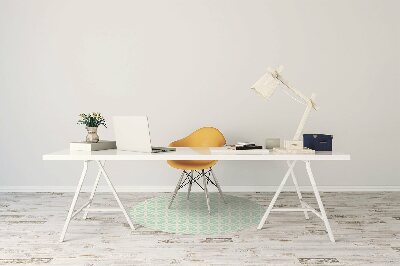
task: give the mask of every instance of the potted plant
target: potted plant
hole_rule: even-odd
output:
[[[86,137],[86,142],[92,143],[96,143],[99,141],[99,137],[97,133],[97,130],[100,125],[102,125],[107,128],[105,119],[104,119],[100,113],[99,113],[94,112],[86,114],[82,113],[79,115],[80,119],[79,121],[78,119],[78,124],[82,124],[85,125],[88,133]]]

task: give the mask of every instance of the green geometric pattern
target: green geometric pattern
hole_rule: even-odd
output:
[[[167,208],[172,195],[164,195],[149,199],[137,205],[129,211],[129,215],[134,222],[151,229],[172,233],[183,234],[206,235],[218,235],[235,232],[250,227],[256,227],[265,211],[265,208],[258,204],[245,198],[232,196],[228,195],[224,195],[226,204],[220,199],[218,193],[209,193],[210,197],[211,215],[208,214],[206,201],[204,193],[191,193],[188,201],[187,198],[187,193],[178,193],[170,209]]]

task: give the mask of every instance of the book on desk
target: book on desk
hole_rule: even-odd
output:
[[[115,149],[117,148],[116,143],[116,141],[102,140],[101,140],[96,143],[82,142],[71,142],[70,145],[70,151],[98,151],[102,150]]]
[[[263,149],[262,145],[257,145],[253,142],[238,142],[234,145],[228,145],[224,147],[220,148],[213,148],[212,147],[211,152],[215,154],[236,154],[240,155],[245,154],[254,154],[252,155],[261,154],[269,154],[269,150],[267,149]]]

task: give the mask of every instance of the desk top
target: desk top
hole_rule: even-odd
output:
[[[350,160],[350,155],[336,152],[317,152],[314,154],[286,154],[271,152],[267,154],[239,154],[234,151],[227,153],[221,153],[217,151],[224,148],[178,148],[174,152],[148,153],[124,151],[114,149],[88,152],[89,151],[71,151],[67,149],[43,155],[43,160],[116,160],[132,160],[136,161],[147,160],[161,161],[170,160],[232,160],[254,161],[305,160],[305,161],[318,160],[328,161],[333,160]]]

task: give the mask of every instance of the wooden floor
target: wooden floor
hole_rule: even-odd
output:
[[[64,243],[59,243],[58,238],[72,198],[72,193],[0,193],[0,264],[95,265],[162,265],[177,264],[188,265],[192,264],[203,265],[385,265],[400,265],[400,192],[349,192],[345,193],[321,193],[337,243],[331,243],[327,236],[322,221],[312,214],[307,222],[302,213],[272,213],[268,224],[261,230],[257,231],[255,227],[233,234],[209,238],[205,236],[176,235],[155,231],[140,227],[132,233],[121,214],[90,214],[88,220],[82,220],[80,215],[72,221]],[[121,199],[128,208],[150,197],[157,195],[156,193],[121,193]],[[253,200],[265,206],[271,201],[272,193],[230,193]],[[283,206],[297,206],[296,194],[287,192],[282,194],[277,204]],[[111,194],[97,194],[95,201],[101,205],[116,206]],[[304,197],[311,205],[316,206],[311,193],[304,193]],[[79,202],[82,203],[89,196],[86,192]]]

